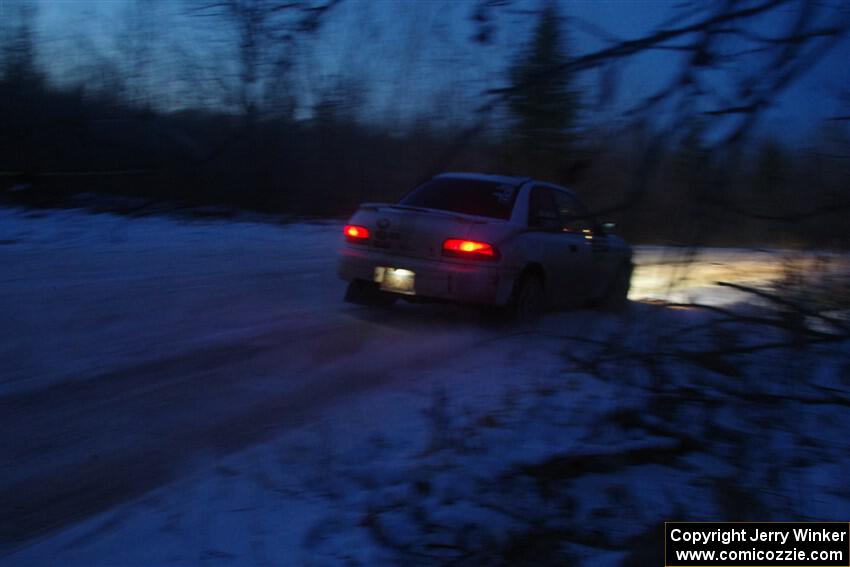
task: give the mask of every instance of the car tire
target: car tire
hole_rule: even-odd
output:
[[[630,262],[624,262],[618,269],[610,281],[607,289],[600,302],[600,307],[606,310],[618,311],[622,309],[626,306],[633,270],[633,264]]]
[[[354,280],[349,283],[344,299],[347,302],[362,305],[378,307],[390,307],[396,302],[398,298],[396,294],[381,291],[376,283],[362,280]]]
[[[531,272],[522,275],[516,283],[510,299],[506,307],[506,315],[510,323],[521,325],[532,324],[541,317],[545,309],[546,303],[545,290],[541,278]]]

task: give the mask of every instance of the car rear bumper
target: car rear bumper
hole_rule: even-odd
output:
[[[338,273],[341,279],[349,282],[356,279],[368,281],[374,281],[375,268],[379,266],[410,270],[415,273],[414,288],[414,297],[426,299],[438,299],[464,303],[491,304],[501,305],[506,303],[511,292],[515,276],[515,270],[511,270],[499,265],[448,260],[434,260],[411,258],[389,255],[369,249],[360,249],[354,246],[346,246],[339,251]]]

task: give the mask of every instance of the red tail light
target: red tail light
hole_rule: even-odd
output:
[[[355,225],[345,225],[344,230],[344,235],[349,242],[364,243],[369,237],[369,231],[366,227]]]
[[[499,256],[498,250],[491,245],[487,243],[469,240],[457,239],[449,239],[443,242],[443,255],[447,256],[463,258],[473,258],[489,260],[497,260]]]

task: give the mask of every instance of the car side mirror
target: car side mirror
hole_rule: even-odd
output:
[[[608,235],[613,234],[616,224],[612,222],[603,222],[599,227],[599,231],[603,235]]]

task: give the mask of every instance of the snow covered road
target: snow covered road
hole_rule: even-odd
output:
[[[342,285],[335,277],[335,249],[339,228],[334,224],[275,226],[245,223],[182,223],[161,219],[128,220],[104,215],[57,212],[6,214],[0,260],[5,267],[0,311],[7,315],[2,330],[2,388],[7,394],[0,399],[0,444],[16,465],[0,472],[0,509],[11,511],[0,522],[0,544],[18,542],[141,493],[168,480],[198,452],[239,448],[268,437],[278,428],[298,422],[330,401],[403,376],[407,366],[423,368],[479,339],[469,326],[437,330],[427,317],[410,323],[400,315],[384,318],[340,303]]]
[[[364,392],[387,395],[433,375],[456,375],[460,368],[474,369],[473,391],[506,368],[501,381],[529,381],[510,366],[523,357],[524,371],[541,373],[560,364],[558,349],[534,344],[506,329],[482,329],[471,312],[450,307],[401,305],[386,313],[342,304],[343,285],[334,274],[340,226],[329,222],[282,225],[251,222],[192,222],[163,218],[132,219],[74,211],[29,212],[9,209],[0,211],[0,397],[0,446],[8,464],[0,472],[0,558],[57,530],[97,515],[192,474],[214,460],[275,439],[282,432],[317,423]],[[782,275],[773,255],[717,251],[680,265],[670,261],[678,253],[661,247],[640,250],[632,299],[695,299],[714,304],[731,301],[706,285],[719,278],[759,284]],[[621,330],[618,316],[588,312],[552,314],[541,328],[552,334],[602,339]],[[664,313],[665,324],[696,314]],[[658,310],[637,304],[647,317]]]

